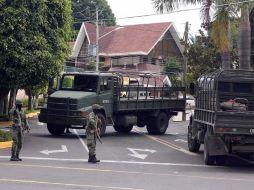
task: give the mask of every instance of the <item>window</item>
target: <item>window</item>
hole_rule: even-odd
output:
[[[230,83],[228,82],[219,82],[218,85],[218,91],[221,92],[230,92]]]
[[[62,84],[61,88],[66,89],[72,89],[73,87],[74,76],[64,76],[62,80]]]
[[[109,81],[113,79],[109,78],[101,78],[100,85],[100,89],[101,91],[110,90]]]
[[[251,93],[252,91],[252,83],[234,83],[233,86],[233,90],[234,92],[243,93]]]
[[[99,76],[87,75],[63,75],[62,82],[60,89],[65,90],[82,91],[95,92],[97,91],[98,77]]]

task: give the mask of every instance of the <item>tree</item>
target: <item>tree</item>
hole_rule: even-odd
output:
[[[179,62],[178,58],[174,57],[170,57],[166,59],[164,69],[165,73],[167,74],[169,78],[172,82],[173,84],[177,84],[179,83],[179,79],[182,72],[182,67],[181,69],[180,60]]]
[[[116,24],[115,17],[111,9],[106,0],[93,0],[95,1],[87,0],[72,0],[72,15],[74,19],[75,26],[75,30],[79,30],[81,26],[82,22],[87,21],[94,21],[96,17],[95,14],[96,6],[98,6],[99,10],[99,20],[100,20],[102,24],[104,24],[108,26],[112,26]]]
[[[215,46],[219,47],[223,63],[221,67],[226,69],[230,68],[229,63],[230,65],[230,40],[231,42],[230,36],[231,32],[230,31],[230,21],[229,19],[231,14],[236,13],[236,9],[237,10],[241,9],[240,28],[239,42],[240,68],[248,69],[250,64],[249,58],[250,54],[250,44],[249,46],[250,40],[250,32],[248,12],[250,3],[243,0],[239,1],[233,0],[208,0],[204,1],[198,0],[185,0],[181,1],[173,0],[153,0],[156,9],[161,12],[165,11],[169,11],[174,9],[178,7],[180,3],[183,4],[195,4],[202,3],[203,7],[202,11],[204,23],[207,29],[211,28],[210,27],[210,10],[213,3],[216,4],[216,19],[213,25],[212,30],[214,30],[214,38]]]
[[[72,17],[71,16],[71,2],[64,0],[46,0],[42,1],[38,0],[32,0],[28,1],[24,0],[0,0],[0,84],[0,95],[3,89],[24,88],[28,89],[46,82],[51,78],[59,74],[62,69],[64,60],[68,56],[69,52],[68,40],[71,34]]]
[[[254,9],[253,7],[250,13],[250,17],[251,29],[251,59],[252,67],[254,67]]]
[[[194,81],[195,80],[202,74],[210,71],[214,69],[219,68],[220,64],[219,59],[220,59],[220,55],[218,51],[215,47],[212,42],[212,40],[209,36],[205,36],[205,35],[200,29],[199,33],[201,33],[194,38],[192,38],[192,43],[189,45],[188,52],[186,55],[188,60],[188,73],[191,73],[191,77]]]

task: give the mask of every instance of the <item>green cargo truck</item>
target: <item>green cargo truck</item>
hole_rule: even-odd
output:
[[[88,114],[92,111],[91,106],[96,103],[103,107],[98,115],[102,122],[100,133],[104,135],[107,124],[111,124],[117,132],[127,133],[131,131],[134,125],[141,127],[146,126],[149,134],[164,134],[168,127],[168,123],[170,118],[180,112],[185,111],[185,101],[180,95],[186,88],[170,85],[162,81],[159,76],[151,74],[117,74],[107,73],[85,72],[83,73],[66,73],[62,75],[58,89],[48,97],[47,103],[41,109],[39,116],[39,121],[47,124],[48,131],[53,135],[59,135],[64,133],[65,128],[84,129],[86,125],[86,121]]]
[[[197,80],[196,84],[191,86],[191,94],[194,94],[196,101],[194,112],[190,119],[188,130],[188,147],[191,152],[198,152],[201,144],[204,144],[204,162],[208,165],[217,164],[221,165],[225,163],[228,156],[236,156],[245,160],[251,162],[251,158],[254,154],[254,71],[240,70],[216,70],[216,71],[203,75]]]

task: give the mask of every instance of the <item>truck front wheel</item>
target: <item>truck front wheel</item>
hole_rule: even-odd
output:
[[[160,112],[158,116],[159,117],[150,117],[147,124],[147,130],[149,134],[157,135],[161,135],[165,133],[168,127],[169,119],[169,118],[165,112]]]
[[[48,122],[47,126],[49,133],[55,136],[57,136],[63,134],[66,127],[67,126],[63,126],[54,124],[49,124]]]
[[[123,126],[115,125],[113,126],[115,130],[116,131],[120,133],[128,133],[132,130],[133,126],[134,125]]]

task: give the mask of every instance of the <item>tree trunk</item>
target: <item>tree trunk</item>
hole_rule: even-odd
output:
[[[15,89],[11,89],[10,93],[10,97],[9,102],[8,111],[10,111],[10,109],[14,107],[14,105],[16,98],[17,90]]]
[[[38,96],[34,96],[33,99],[34,100],[33,103],[34,109],[37,109],[38,107],[38,100],[39,102]]]
[[[250,15],[250,19],[251,33],[251,65],[253,68],[254,62],[254,7],[251,11]]]
[[[0,99],[0,116],[3,116],[4,114],[4,99],[2,99],[4,98]]]
[[[7,116],[8,116],[8,112],[9,114],[8,109],[8,94],[4,99],[4,107],[3,114]]]
[[[8,97],[9,89],[4,88],[0,88],[0,115],[4,115],[4,101],[6,97],[7,95]]]
[[[231,56],[230,51],[226,51],[228,52],[224,52],[219,55],[221,55],[222,69],[230,69],[231,67]]]
[[[229,46],[227,50],[228,51],[221,52],[220,55],[221,55],[222,69],[231,69],[231,47]],[[231,41],[231,30],[230,21],[228,21],[227,28],[227,39],[230,43]]]
[[[28,110],[32,110],[33,108],[33,104],[32,93],[30,89],[28,89]]]
[[[250,59],[251,41],[250,25],[249,16],[249,8],[247,4],[244,4],[241,9],[241,13],[239,33],[239,39],[238,44],[239,50],[239,68],[241,69],[250,70],[251,68],[250,63]]]

